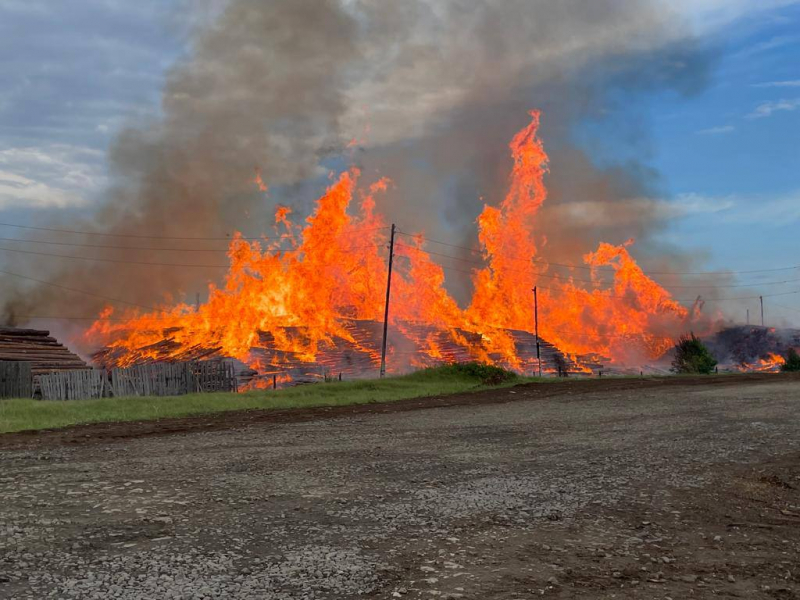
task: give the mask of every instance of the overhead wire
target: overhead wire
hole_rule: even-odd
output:
[[[651,275],[716,275],[727,276],[731,275],[761,273],[794,270],[800,269],[800,264],[795,266],[754,270],[734,271],[715,271],[693,272],[663,271],[642,271],[646,274]],[[510,256],[510,259],[523,262],[527,264],[534,262],[551,266],[577,269],[592,270],[597,269],[597,267],[547,261],[535,257],[529,258]],[[428,242],[465,250],[475,253],[483,253],[480,250],[473,248],[432,239],[425,236],[409,233],[397,230],[398,234]]]
[[[772,303],[771,305],[770,303],[770,307],[774,307],[799,313],[800,313],[800,309],[796,308],[788,307]]]
[[[154,311],[159,309],[148,306],[128,301],[78,289],[69,287],[28,276],[0,269],[0,273],[7,275],[35,282],[44,285],[76,293],[103,299],[110,302],[114,302]]]
[[[672,300],[680,302],[694,302],[699,299],[705,302],[715,302],[739,300],[747,300],[791,295],[800,294],[800,289],[794,291],[771,294],[763,294],[758,296],[738,297],[712,298],[706,298],[698,296],[694,298],[669,298]],[[443,269],[471,275],[474,272],[443,265],[438,265]],[[546,286],[538,285],[538,289],[553,291],[561,291],[560,289]],[[604,296],[612,298],[626,299],[626,296],[617,295],[604,293]]]
[[[681,285],[663,284],[666,288],[685,289],[705,289],[728,288],[757,287],[769,285],[778,285],[792,283],[800,283],[800,279],[794,279],[790,280],[754,283],[748,284],[735,284],[721,285],[711,284]],[[535,276],[566,281],[584,283],[594,285],[604,285],[604,282],[592,280],[578,279],[561,275],[552,275],[545,273],[537,273]],[[485,262],[471,260],[426,250],[422,250],[427,254],[485,267]],[[396,244],[396,246],[417,250],[417,248],[403,244]],[[512,271],[519,273],[528,273],[525,271],[517,269]]]
[[[182,263],[167,263],[147,261],[138,261],[121,259],[117,259],[56,254],[29,250],[25,250],[0,247],[0,252],[8,252],[20,254],[43,256],[56,258],[108,263],[137,265],[142,266],[176,267],[185,268],[217,268],[226,269],[230,268],[230,264],[204,264]],[[342,251],[349,252],[362,248],[371,247],[379,247],[383,244],[372,244],[365,246],[355,247]]]
[[[10,223],[0,223],[0,226],[29,230],[41,231],[82,235],[92,235],[106,237],[131,238],[135,239],[166,240],[197,241],[232,241],[235,236],[228,234],[224,237],[206,237],[200,236],[194,237],[188,236],[165,236],[134,234],[109,233],[53,228],[47,227],[29,226]],[[285,234],[266,239],[282,239],[296,237],[292,234]],[[253,241],[258,241],[266,238],[261,237],[247,237],[243,236],[238,239]],[[389,229],[388,225],[369,229],[372,230]]]
[[[0,237],[0,242],[39,244],[69,247],[95,248],[102,249],[136,250],[149,251],[166,251],[189,252],[227,252],[229,248],[216,248],[212,249],[194,248],[172,248],[136,246],[124,246],[100,244],[87,244],[25,239]],[[267,241],[270,238],[260,238]]]

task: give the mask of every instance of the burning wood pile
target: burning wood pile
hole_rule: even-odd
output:
[[[364,378],[376,375],[380,366],[381,322],[351,319],[344,324],[348,339],[336,335],[329,343],[321,344],[312,362],[301,352],[278,349],[274,335],[261,331],[246,362],[251,367],[240,366],[238,372],[243,384],[257,385],[262,379],[265,385],[271,384],[274,375],[280,383],[290,381],[296,383],[317,381],[326,377]],[[510,330],[506,332],[513,341],[518,364],[505,364],[502,356],[488,353],[479,334],[461,330],[450,332],[421,324],[399,323],[390,334],[387,355],[390,372],[405,372],[416,368],[476,360],[476,348],[481,350],[492,361],[530,375],[537,373],[536,337],[528,332]],[[93,355],[93,361],[98,367],[111,368],[131,361],[139,364],[220,358],[232,358],[225,355],[223,348],[183,347],[175,338],[176,331],[165,331],[165,339],[132,353],[126,349],[105,347]],[[602,366],[595,363],[577,362],[546,341],[540,339],[540,352],[543,372],[549,374],[585,374]],[[287,328],[283,334],[296,340],[306,335],[302,328]]]
[[[0,361],[22,361],[32,363],[32,372],[34,376],[54,371],[63,371],[77,369],[88,369],[89,367],[82,359],[52,337],[49,331],[44,330],[9,328],[0,328]]]
[[[790,347],[800,349],[800,330],[792,329],[780,329],[747,325],[727,328],[704,340],[712,353],[719,361],[721,369],[735,371],[779,371]]]
[[[513,164],[506,196],[486,205],[477,218],[477,242],[470,247],[429,239],[421,233],[404,232],[388,224],[376,211],[376,196],[388,190],[386,178],[364,187],[357,167],[341,173],[318,200],[313,213],[300,224],[291,218],[291,209],[282,205],[275,208],[274,234],[254,242],[235,235],[229,247],[230,268],[220,286],[210,285],[208,301],[197,307],[179,304],[147,312],[132,310],[116,313],[109,306],[86,333],[86,343],[103,348],[94,358],[100,366],[124,366],[159,360],[193,360],[220,356],[234,358],[262,375],[298,378],[336,375],[359,376],[376,371],[384,312],[389,301],[389,367],[396,372],[453,361],[477,360],[532,373],[535,369],[535,338],[525,331],[533,329],[536,302],[544,372],[590,372],[585,355],[609,357],[619,364],[639,364],[662,357],[679,333],[691,330],[700,312],[686,308],[640,268],[629,251],[633,240],[617,245],[602,243],[582,256],[582,265],[550,264],[539,254],[548,239],[537,215],[548,195],[544,182],[549,160],[538,134],[540,113],[532,110],[530,123],[516,134],[509,145]],[[464,272],[471,280],[471,298],[457,302],[446,286],[446,272]],[[581,269],[580,277],[555,272],[555,267]],[[392,257],[391,283],[386,252],[388,246]],[[448,260],[444,265],[434,261],[434,255]],[[426,250],[428,244],[438,244],[436,252]]]

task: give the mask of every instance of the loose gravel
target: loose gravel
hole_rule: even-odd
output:
[[[0,598],[171,599],[529,598],[533,596],[619,598],[713,597],[796,598],[800,531],[800,470],[800,382],[777,380],[765,383],[617,390],[532,400],[526,387],[496,391],[510,402],[286,423],[71,446],[30,444],[2,451],[0,482]]]

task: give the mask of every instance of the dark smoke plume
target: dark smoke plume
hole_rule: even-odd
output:
[[[499,2],[472,0],[229,0],[215,19],[196,30],[190,53],[170,70],[164,90],[161,119],[121,131],[109,154],[113,183],[92,222],[60,222],[55,226],[120,235],[222,238],[202,241],[87,236],[80,242],[153,248],[209,248],[217,252],[99,249],[72,252],[117,260],[194,265],[225,265],[225,237],[238,229],[251,236],[269,232],[269,209],[278,201],[295,205],[301,213],[324,184],[322,176],[333,165],[341,165],[350,139],[365,140],[355,158],[369,179],[379,173],[395,181],[380,209],[405,228],[470,244],[482,202],[498,202],[504,192],[509,165],[507,142],[526,121],[529,108],[544,109],[543,137],[551,156],[550,197],[540,220],[545,253],[575,263],[601,239],[618,243],[632,236],[642,238],[641,248],[647,253],[647,239],[663,222],[662,207],[650,200],[662,191],[657,175],[640,162],[601,168],[574,139],[574,126],[588,119],[624,122],[619,138],[604,141],[607,145],[631,144],[647,154],[646,130],[636,110],[636,98],[649,91],[670,88],[686,94],[702,87],[709,57],[695,49],[685,25],[661,5],[649,0],[506,0]],[[39,257],[19,257],[8,268],[62,285],[149,307],[164,301],[166,296],[191,298],[210,281],[219,281],[225,269],[81,262]],[[5,291],[5,320],[39,314],[95,315],[106,301],[32,283]],[[253,181],[257,168],[272,190],[268,200]]]

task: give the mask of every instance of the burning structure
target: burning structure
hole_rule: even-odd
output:
[[[110,183],[92,214],[49,223],[31,239],[8,241],[82,248],[65,254],[7,249],[9,268],[19,279],[3,289],[3,314],[8,323],[62,316],[85,354],[101,349],[94,360],[106,366],[217,356],[235,357],[259,373],[298,378],[309,372],[376,373],[386,293],[389,225],[398,223],[389,325],[389,370],[397,371],[454,359],[484,360],[522,371],[534,370],[532,287],[538,287],[544,370],[586,371],[599,362],[638,365],[660,358],[681,332],[709,333],[698,302],[678,300],[667,291],[684,279],[652,280],[633,258],[634,251],[650,268],[675,272],[691,267],[691,258],[652,239],[668,217],[654,171],[644,163],[636,97],[642,90],[667,89],[690,95],[705,84],[709,61],[689,26],[666,5],[648,0],[510,0],[501,3],[466,0],[410,0],[398,4],[367,0],[225,0],[194,32],[187,53],[167,72],[159,117],[119,131],[108,155]],[[600,120],[613,125],[614,135],[602,133],[581,145],[573,134],[576,126]],[[199,307],[164,297],[191,298],[211,280],[207,300]],[[194,260],[227,251],[229,261]],[[524,127],[529,107],[541,106],[548,118],[535,112]],[[713,286],[693,292],[691,297],[715,295]],[[262,238],[263,226],[274,218],[275,231]],[[623,152],[594,156],[596,147]]]
[[[657,359],[671,346],[673,332],[689,329],[697,313],[682,306],[641,270],[627,250],[633,241],[617,246],[604,243],[583,257],[592,279],[580,282],[548,274],[548,262],[539,261],[533,224],[548,194],[543,181],[549,162],[538,133],[540,113],[533,110],[530,123],[515,136],[510,145],[513,163],[507,195],[496,205],[486,205],[478,219],[479,247],[474,250],[486,265],[472,270],[474,293],[468,306],[462,309],[444,288],[445,269],[434,261],[427,249],[429,242],[423,233],[402,233],[394,246],[396,267],[391,295],[390,372],[453,360],[481,360],[521,371],[536,370],[532,337],[534,285],[540,289],[539,310],[547,371],[587,371],[584,355],[604,356],[617,361]],[[219,355],[236,358],[257,371],[290,377],[305,365],[325,365],[332,371],[374,372],[378,362],[378,328],[385,306],[387,221],[375,211],[375,196],[385,191],[390,182],[384,178],[361,190],[358,169],[344,171],[322,196],[302,228],[291,223],[289,209],[280,206],[275,213],[275,236],[251,242],[237,236],[229,246],[230,269],[223,287],[211,287],[208,302],[197,308],[181,304],[145,314],[130,311],[120,314],[108,308],[86,334],[87,339],[106,345],[95,358],[104,365],[126,365],[149,360],[174,360]],[[602,274],[612,278],[606,285]]]

